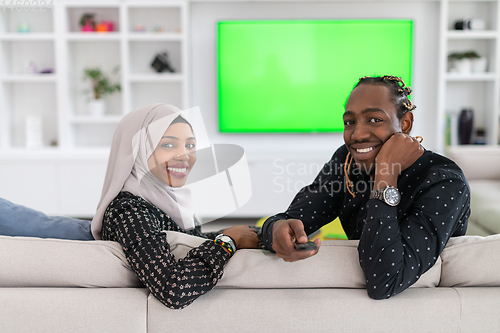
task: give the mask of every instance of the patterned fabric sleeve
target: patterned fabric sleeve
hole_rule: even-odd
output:
[[[341,146],[332,157],[330,161],[325,164],[322,169],[311,184],[304,187],[299,191],[285,212],[277,214],[268,218],[265,222],[262,228],[262,232],[263,242],[266,249],[274,252],[272,247],[273,235],[273,226],[278,220],[297,219],[303,222],[305,232],[309,235],[325,225],[333,221],[340,214],[341,200],[343,185],[342,159],[340,156],[345,149]]]
[[[212,240],[208,240],[190,251],[185,258],[177,260],[170,251],[170,246],[167,241],[167,235],[160,230],[158,218],[147,207],[127,201],[122,201],[118,205],[111,207],[106,211],[106,217],[114,227],[114,237],[122,246],[128,261],[134,271],[141,281],[155,297],[168,307],[174,309],[181,309],[191,304],[194,300],[212,289],[222,276],[224,266],[230,258],[230,254]]]
[[[358,248],[360,263],[366,278],[367,290],[370,297],[376,299],[388,298],[406,289],[416,282],[420,276],[432,267],[452,235],[457,234],[464,234],[467,227],[467,220],[470,214],[470,205],[469,188],[466,182],[458,178],[446,178],[445,174],[439,174],[434,180],[430,179],[418,193],[414,200],[413,209],[400,224],[397,218],[397,207],[391,207],[379,200],[369,200],[366,208],[368,213],[367,222],[364,227]]]

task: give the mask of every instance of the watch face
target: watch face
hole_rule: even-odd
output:
[[[385,199],[388,204],[392,206],[397,206],[395,205],[399,204],[400,198],[400,194],[398,190],[394,188],[388,188],[385,192]]]
[[[228,236],[224,235],[219,238],[222,240],[222,241],[227,243],[231,241],[231,238]]]

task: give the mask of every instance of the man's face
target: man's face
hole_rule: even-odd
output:
[[[349,151],[362,171],[371,174],[375,173],[375,159],[383,144],[396,132],[401,132],[401,122],[397,117],[397,110],[391,99],[390,92],[388,88],[382,85],[362,84],[354,89],[351,93],[346,104],[346,110],[343,116],[344,124],[344,141]]]

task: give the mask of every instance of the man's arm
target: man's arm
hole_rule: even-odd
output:
[[[317,253],[320,247],[313,251],[304,252],[296,251],[294,247],[294,242],[307,243],[307,236],[333,220],[338,216],[340,210],[341,196],[344,190],[343,181],[342,165],[343,159],[347,153],[345,147],[340,147],[329,162],[325,164],[323,168],[312,183],[299,191],[286,211],[268,218],[264,224],[262,230],[264,244],[268,250],[275,251],[277,255],[287,261],[294,261],[307,258]],[[315,241],[320,246],[319,239]]]
[[[370,200],[367,204],[367,222],[363,229],[358,249],[360,262],[365,275],[368,295],[375,299],[383,299],[394,295],[406,289],[416,282],[422,274],[432,267],[455,230],[462,228],[467,221],[469,214],[470,195],[467,183],[457,177],[452,179],[440,177],[425,188],[416,196],[412,210],[400,225],[397,216],[397,207],[392,207],[379,200]]]

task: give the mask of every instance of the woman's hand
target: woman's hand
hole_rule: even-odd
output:
[[[234,226],[223,230],[223,234],[229,236],[233,238],[236,244],[237,249],[252,249],[258,247],[258,238],[257,234],[255,230],[251,229],[246,225],[240,225],[238,226]]]

